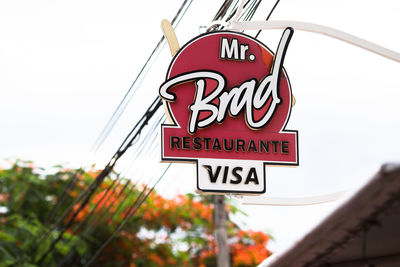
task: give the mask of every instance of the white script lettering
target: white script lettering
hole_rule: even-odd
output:
[[[276,110],[277,106],[281,101],[279,97],[279,87],[284,58],[290,40],[294,29],[288,28],[284,31],[276,52],[271,73],[264,77],[259,83],[255,78],[245,81],[241,84],[226,91],[226,78],[220,73],[210,70],[203,70],[186,73],[178,75],[169,79],[161,85],[159,93],[164,100],[172,102],[176,99],[176,95],[168,90],[181,83],[189,81],[195,81],[197,89],[194,101],[189,107],[191,113],[187,131],[192,135],[199,128],[204,128],[209,126],[215,122],[220,123],[224,121],[228,111],[231,116],[237,116],[243,109],[248,127],[254,129],[259,129],[265,126],[270,120]],[[271,100],[269,107],[263,116],[257,121],[254,119],[253,110],[262,108]],[[211,93],[205,96],[205,90],[207,86],[206,79],[212,79],[217,81],[217,85]],[[199,119],[201,112],[207,112],[211,114],[205,118]],[[215,99],[219,99],[219,105],[212,103]]]

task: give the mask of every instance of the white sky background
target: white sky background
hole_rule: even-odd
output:
[[[55,1],[1,0],[0,8],[0,158],[18,158],[35,161],[38,165],[47,166],[66,162],[72,166],[80,166],[82,162],[104,162],[117,148],[125,136],[157,94],[159,85],[163,80],[171,57],[165,48],[143,82],[107,141],[96,155],[87,155],[92,145],[155,46],[161,36],[160,23],[163,18],[172,19],[182,1]],[[294,107],[287,129],[299,130],[300,167],[294,168],[268,167],[267,172],[267,194],[271,196],[289,197],[319,195],[358,187],[373,175],[384,162],[399,162],[400,98],[399,64],[328,37],[295,31],[284,63],[298,104]],[[281,0],[270,20],[294,20],[317,23],[344,31],[399,52],[400,1],[359,0],[355,1]],[[302,235],[337,204],[330,204],[295,208],[291,207],[241,206],[250,215],[245,220],[250,228],[271,231],[276,240],[272,247],[273,251],[280,251]],[[223,1],[195,0],[177,29],[178,39],[181,45],[199,33],[199,27],[208,24]],[[157,191],[172,195],[177,192],[193,192],[195,181],[193,164],[174,164],[157,187]],[[282,31],[265,31],[258,38],[275,51]],[[264,0],[252,20],[264,20],[275,1]],[[129,174],[140,175],[149,165],[153,170],[157,159],[151,154],[144,158],[142,170],[130,170]],[[246,32],[254,36],[255,32]]]

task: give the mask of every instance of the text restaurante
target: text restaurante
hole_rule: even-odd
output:
[[[171,136],[169,144],[170,144],[170,149],[185,150],[190,150],[192,149],[197,150],[224,151],[228,152],[232,151],[239,152],[251,152],[268,153],[272,153],[289,154],[289,141],[265,140],[261,140],[257,141],[251,140],[247,141],[242,139],[234,139],[202,137],[197,137],[185,136],[181,137],[175,136]]]

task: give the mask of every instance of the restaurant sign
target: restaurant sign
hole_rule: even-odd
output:
[[[184,161],[196,163],[197,181],[197,190],[203,192],[243,194],[263,194],[266,189],[266,165],[298,165],[298,143],[297,131],[285,129],[291,112],[292,96],[289,79],[283,66],[286,51],[293,32],[292,28],[287,28],[283,33],[275,55],[261,42],[247,35],[241,33],[225,31],[206,33],[195,38],[182,47],[172,60],[168,70],[166,80],[160,87],[159,93],[164,102],[170,123],[161,125],[161,161],[170,162]]]

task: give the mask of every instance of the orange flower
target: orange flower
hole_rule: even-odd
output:
[[[157,266],[164,266],[164,263],[158,255],[154,254],[150,254],[149,257],[149,259],[157,264]]]
[[[0,194],[0,201],[5,202],[8,200],[9,196],[9,194],[8,194],[2,193],[4,194]]]
[[[249,266],[254,265],[253,258],[250,251],[246,250],[242,250],[237,252],[235,253],[237,254],[233,255],[233,261],[234,265],[245,265]]]
[[[70,196],[75,198],[76,197],[80,194],[75,190],[70,192]]]

